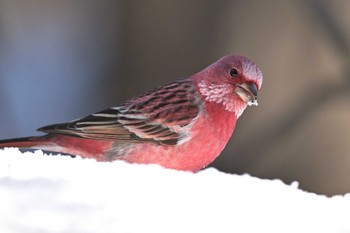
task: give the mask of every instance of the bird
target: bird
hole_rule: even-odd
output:
[[[23,138],[0,140],[0,148],[12,147],[36,149],[86,158],[92,158],[98,161],[108,161],[123,160],[129,163],[146,164],[155,164],[171,169],[196,172],[206,167],[218,157],[228,142],[234,130],[237,120],[248,106],[258,106],[257,95],[262,85],[263,75],[259,67],[247,58],[239,55],[227,55],[200,71],[187,77],[156,88],[121,104],[73,121],[45,126],[37,130],[47,134],[40,136],[35,136]]]

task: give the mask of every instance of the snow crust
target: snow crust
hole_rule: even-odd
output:
[[[238,175],[226,174],[211,168],[195,173],[184,172],[166,169],[155,165],[144,165],[128,164],[120,161],[110,162],[97,162],[91,159],[72,158],[65,156],[46,156],[41,151],[21,153],[17,148],[0,150],[0,233],[24,232],[28,233],[55,232],[79,233],[106,232],[143,232],[147,233],[168,232],[267,232],[271,233],[276,232],[350,232],[350,195],[327,197],[305,192],[298,188],[297,182],[287,185],[278,180],[264,180],[246,175]]]

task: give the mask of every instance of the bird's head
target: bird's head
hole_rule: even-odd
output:
[[[194,76],[201,94],[206,101],[212,102],[223,105],[227,111],[234,112],[239,117],[245,108],[252,105],[258,106],[257,97],[257,92],[261,87],[263,79],[262,71],[258,67],[258,66],[243,56],[238,56],[230,55],[222,58]]]

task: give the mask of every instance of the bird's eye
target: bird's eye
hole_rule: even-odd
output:
[[[230,71],[230,75],[233,77],[239,76],[238,75],[238,70],[236,68],[232,68]]]

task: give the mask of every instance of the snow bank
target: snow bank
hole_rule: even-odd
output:
[[[90,159],[72,158],[65,156],[44,156],[41,151],[22,153],[17,149],[0,150],[0,232],[24,232],[28,233],[47,232],[87,233],[92,232],[143,232],[147,233],[168,232],[274,232],[350,232],[350,195],[340,196],[329,198],[299,190],[296,183],[289,186],[278,180],[263,180],[246,175],[241,176],[222,173],[212,168],[204,170],[195,174],[166,169],[153,165],[133,165],[118,161],[102,163]]]

